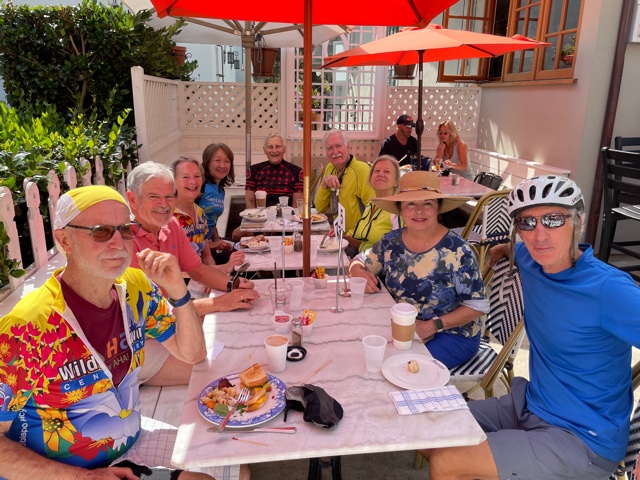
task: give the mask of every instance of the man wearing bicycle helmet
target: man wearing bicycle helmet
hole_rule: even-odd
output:
[[[529,380],[514,378],[511,394],[469,403],[470,410],[487,434],[487,440],[478,446],[424,451],[430,463],[430,478],[517,479],[606,479],[624,456],[629,436],[629,420],[633,402],[631,379],[631,346],[640,347],[640,290],[629,275],[596,259],[591,246],[577,244],[583,220],[584,203],[581,191],[573,181],[565,177],[539,176],[522,182],[510,193],[508,209],[514,223],[513,240],[518,232],[522,242],[497,247],[492,250],[492,263],[505,254],[515,261],[522,277],[525,325],[530,344]]]

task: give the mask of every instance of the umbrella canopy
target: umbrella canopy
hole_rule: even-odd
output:
[[[308,277],[310,270],[310,219],[307,215],[309,203],[309,186],[311,166],[311,107],[312,43],[311,35],[312,25],[333,24],[387,26],[426,26],[432,19],[459,0],[395,0],[391,2],[373,4],[368,0],[352,0],[347,2],[334,0],[244,0],[240,3],[196,0],[152,0],[159,17],[170,15],[189,17],[202,17],[220,19],[232,19],[238,21],[264,21],[299,23],[303,24],[304,40],[303,85],[303,156],[304,188],[303,237],[304,235],[303,275]],[[247,152],[251,150],[248,143]]]
[[[416,123],[416,131],[418,143],[418,155],[421,151],[421,138],[424,128],[424,123],[422,119],[423,63],[428,62],[493,57],[515,51],[550,46],[549,42],[545,44],[523,36],[506,37],[460,30],[445,29],[438,25],[431,24],[424,28],[410,28],[389,36],[325,58],[322,68],[334,68],[352,66],[391,66],[419,64],[418,109],[418,117]],[[417,161],[418,169],[421,162]]]
[[[302,24],[257,22],[242,22],[231,20],[222,20],[203,18],[183,17],[186,22],[176,37],[177,42],[190,43],[244,46],[247,63],[245,67],[245,134],[246,156],[247,167],[251,165],[251,138],[252,124],[251,117],[252,113],[251,102],[251,68],[249,64],[254,46],[271,48],[294,47],[302,47],[304,39]],[[318,25],[311,29],[311,39],[314,46],[320,44],[341,34],[351,32],[351,27],[340,27],[336,25]],[[123,0],[123,4],[130,10],[135,13],[145,10],[156,12],[155,8],[151,0]],[[178,17],[174,15],[161,18],[154,13],[147,24],[156,29],[172,26]]]
[[[353,0],[346,2],[337,2],[333,0],[313,0],[311,23],[315,25],[347,24],[352,25],[399,26],[425,26],[435,17],[458,0],[397,0],[390,2],[380,2],[373,5],[370,0]],[[240,3],[196,0],[153,0],[159,16],[204,17],[254,21],[304,23],[305,2],[301,0],[244,0]]]

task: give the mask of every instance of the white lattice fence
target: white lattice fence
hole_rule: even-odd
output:
[[[481,89],[474,87],[455,87],[437,88],[429,87],[423,89],[423,118],[425,125],[423,136],[423,145],[437,144],[436,134],[438,125],[443,121],[452,120],[465,142],[474,146],[478,127],[478,112],[480,108],[481,94]],[[396,132],[395,122],[400,115],[407,113],[417,118],[418,102],[418,87],[387,87],[388,96],[384,137]]]
[[[170,135],[174,135],[180,128],[178,118],[176,114],[178,110],[178,88],[179,82],[163,80],[156,77],[145,76],[145,92],[144,101],[146,116],[150,121],[147,142],[152,143],[162,139]]]
[[[181,109],[184,117],[183,128],[192,131],[196,129],[225,129],[240,130],[245,128],[245,84],[225,82],[221,83],[209,82],[183,82]],[[258,84],[252,86],[252,119],[254,128],[269,129],[278,129],[278,84]]]

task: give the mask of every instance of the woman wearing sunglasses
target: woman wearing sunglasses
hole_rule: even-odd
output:
[[[524,305],[524,324],[529,343],[529,379],[514,377],[510,393],[499,398],[470,402],[468,407],[487,435],[487,440],[476,446],[427,451],[430,468],[444,478],[526,478],[562,480],[591,480],[606,479],[625,456],[629,439],[630,415],[633,403],[631,357],[632,346],[640,347],[640,289],[628,274],[595,258],[592,246],[578,243],[584,212],[584,200],[579,187],[569,178],[557,176],[540,176],[525,181],[515,187],[509,197],[508,210],[522,242],[516,243],[514,233],[511,248],[507,245],[492,248],[493,262],[502,254],[510,254],[521,274]]]
[[[468,157],[468,148],[465,142],[461,140],[460,136],[453,122],[446,120],[439,125],[437,134],[439,142],[434,160],[434,163],[448,169],[451,173],[455,173],[468,179],[473,180],[473,172]]]
[[[481,316],[490,309],[478,264],[471,248],[464,239],[438,222],[438,215],[458,207],[465,203],[470,198],[444,195],[439,191],[439,179],[436,174],[422,171],[406,173],[401,179],[398,193],[391,196],[372,199],[382,210],[401,215],[406,227],[388,233],[369,250],[357,256],[349,266],[349,275],[367,278],[366,292],[371,293],[380,291],[376,275],[383,278],[387,288],[396,301],[412,304],[418,311],[416,334],[427,343],[430,353],[448,367],[452,368],[466,361],[476,353],[479,347],[481,330]]]

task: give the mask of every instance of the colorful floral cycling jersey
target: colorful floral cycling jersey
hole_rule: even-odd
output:
[[[407,248],[402,240],[403,229],[390,231],[369,250],[365,252],[365,263],[371,272],[384,277],[386,287],[396,301],[410,303],[418,310],[418,319],[425,320],[451,312],[463,304],[480,311],[487,312],[489,307],[484,285],[476,258],[467,242],[451,230],[432,248],[424,252],[414,253]],[[473,337],[481,331],[481,316],[477,319],[462,326],[446,330],[447,333]]]
[[[125,321],[125,342],[132,351],[131,362],[127,373],[117,388],[113,383],[109,370],[100,356],[88,342],[74,315],[65,304],[60,285],[56,277],[62,270],[57,271],[41,288],[23,298],[0,322],[0,422],[12,422],[7,437],[50,459],[86,468],[106,466],[129,449],[135,443],[140,431],[141,412],[138,379],[139,368],[144,361],[144,337],[165,341],[175,334],[175,321],[172,310],[156,286],[139,270],[130,268],[114,282]]]
[[[206,241],[211,235],[213,231],[208,228],[206,219],[202,208],[196,205],[196,217],[195,219],[190,215],[183,212],[177,208],[174,209],[174,216],[187,236],[195,252],[200,256],[207,245]]]

